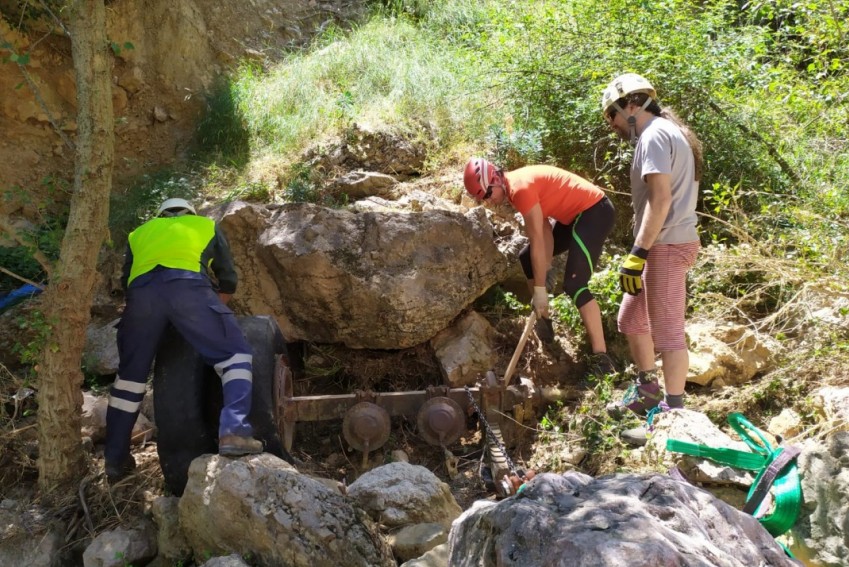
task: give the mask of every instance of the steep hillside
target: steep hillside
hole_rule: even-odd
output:
[[[121,193],[127,180],[182,162],[189,157],[198,120],[204,110],[208,93],[221,75],[246,60],[259,65],[282,58],[287,52],[305,45],[315,33],[329,25],[355,20],[364,10],[365,0],[328,1],[300,0],[283,3],[261,0],[248,3],[224,3],[204,0],[185,2],[119,0],[109,4],[107,34],[113,45],[113,100],[116,128],[115,191]],[[11,1],[3,2],[0,18],[0,75],[0,130],[4,134],[0,143],[0,192],[23,190],[33,199],[0,199],[0,212],[35,220],[34,204],[52,187],[61,186],[72,178],[74,151],[69,144],[74,138],[76,93],[69,39],[61,26],[42,9]],[[25,64],[18,65],[11,55],[25,57]],[[62,200],[61,193],[50,197]]]

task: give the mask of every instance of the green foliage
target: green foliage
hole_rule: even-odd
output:
[[[516,315],[527,315],[530,311],[530,306],[518,300],[514,293],[504,290],[501,286],[497,285],[491,287],[479,298],[474,303],[473,308],[477,311],[494,318],[499,319]]]
[[[191,201],[197,194],[194,180],[189,176],[173,171],[166,170],[156,173],[143,175],[134,185],[128,188],[122,193],[113,193],[110,200],[110,214],[109,225],[113,244],[122,246],[128,234],[140,224],[154,217],[159,206],[163,201],[169,198],[183,198]]]
[[[17,355],[21,364],[28,367],[34,367],[40,359],[52,331],[52,325],[40,310],[31,310],[20,316],[16,317],[15,324],[22,337],[28,337],[12,345],[12,352]]]
[[[309,52],[291,54],[279,65],[265,73],[254,67],[243,67],[233,81],[230,91],[237,114],[243,118],[255,151],[261,150],[287,156],[317,140],[341,132],[355,123],[389,123],[399,130],[415,133],[425,130],[445,149],[458,140],[468,140],[483,133],[483,126],[472,111],[486,93],[470,93],[462,81],[466,71],[461,53],[423,33],[405,19],[387,20],[376,18],[347,35],[335,28],[328,30]]]
[[[8,60],[16,64],[21,66],[25,66],[29,64],[30,57],[30,53],[22,54],[12,53],[8,58]]]
[[[122,51],[134,50],[134,45],[130,42],[124,42],[123,44],[117,43],[119,42],[110,41],[109,46],[115,56],[119,56]]]
[[[543,141],[548,133],[544,128],[536,128],[516,130],[498,125],[493,125],[490,129],[488,140],[494,148],[493,161],[506,169],[515,169],[522,166],[543,161],[545,151]]]
[[[611,337],[617,335],[616,319],[622,294],[619,284],[618,273],[618,268],[601,269],[594,273],[589,283],[589,288],[600,308],[605,335]],[[571,299],[562,293],[551,298],[550,307],[552,319],[568,328],[574,336],[585,336],[585,330],[579,313]],[[622,258],[618,255],[611,257],[604,254],[600,260],[600,264],[616,267],[620,265]]]
[[[752,392],[751,399],[757,409],[767,415],[776,415],[786,408],[794,407],[796,400],[800,400],[804,403],[811,385],[806,381],[800,381],[792,377],[783,377],[773,374],[768,380],[764,380],[756,384]],[[809,420],[811,416],[811,407],[803,409],[803,413],[807,413]]]
[[[734,313],[743,313],[759,319],[775,312],[794,298],[806,283],[806,277],[794,272],[800,267],[797,259],[781,259],[764,257],[760,250],[749,245],[730,247],[719,244],[706,246],[700,253],[700,265],[690,275],[689,293],[693,299],[690,303],[690,308],[702,312],[715,304],[718,296],[734,300]],[[790,327],[796,327],[796,323],[790,321]]]
[[[126,559],[125,553],[120,551],[116,551],[114,555],[114,559],[121,562],[121,567],[133,567],[133,563]]]
[[[408,17],[417,20],[423,19],[433,8],[434,0],[375,0],[374,4],[377,4],[377,13],[385,17]]]
[[[245,181],[236,185],[233,189],[224,196],[223,200],[227,202],[235,200],[239,200],[259,202],[265,202],[270,201],[272,192],[267,184],[261,181]]]
[[[283,198],[288,202],[318,204],[331,207],[339,207],[347,204],[347,195],[334,193],[328,189],[320,172],[304,164],[296,164],[290,171],[283,190]]]
[[[583,443],[591,456],[602,456],[620,451],[622,446],[619,436],[619,431],[642,424],[635,415],[629,415],[620,420],[612,418],[606,410],[607,404],[617,399],[622,393],[615,389],[616,374],[594,377],[592,391],[575,410],[570,423],[570,427],[580,431],[583,438]]]
[[[3,201],[33,210],[37,222],[17,229],[17,236],[23,241],[22,246],[10,247],[0,247],[0,265],[19,276],[38,282],[44,281],[46,276],[43,268],[34,257],[37,252],[43,254],[47,261],[54,262],[58,259],[69,209],[63,204],[66,200],[67,184],[63,181],[48,175],[43,179],[39,190],[33,191],[19,187],[14,187],[3,192]],[[0,292],[11,290],[21,286],[21,281],[5,274],[0,273]],[[44,201],[36,201],[32,195],[37,194],[44,195]]]
[[[849,56],[844,27],[849,15],[849,6],[844,2],[799,2],[788,0],[762,0],[743,4],[742,16],[747,17],[752,24],[766,27],[772,31],[768,47],[773,58],[783,60],[814,82],[823,82],[845,70]]]
[[[595,458],[606,459],[612,454],[621,451],[622,445],[617,435],[621,429],[634,426],[638,424],[636,419],[615,420],[610,417],[605,409],[608,402],[613,401],[616,392],[613,376],[604,376],[598,378],[593,387],[576,406],[559,403],[547,408],[538,425],[538,441],[541,446],[549,446],[549,451],[537,451],[548,454],[544,457],[546,470],[557,471],[563,468],[556,456],[558,444],[563,442],[564,438],[580,439],[580,443],[586,450],[591,459]]]
[[[558,403],[548,408],[539,423],[539,429],[556,433],[560,433],[561,429],[559,412],[563,406],[562,402],[558,402]]]
[[[635,71],[647,76],[657,88],[662,106],[674,108],[704,142],[706,168],[702,186],[708,188],[703,205],[719,220],[703,222],[708,240],[734,242],[744,233],[756,239],[773,236],[776,227],[770,216],[777,206],[803,198],[819,215],[802,235],[795,227],[778,227],[787,237],[770,242],[779,251],[790,242],[816,240],[808,257],[821,256],[845,244],[846,223],[835,221],[847,212],[846,183],[849,179],[846,60],[846,44],[840,22],[849,7],[826,4],[799,5],[788,0],[767,0],[738,7],[734,2],[694,3],[689,0],[671,0],[643,5],[637,10],[623,0],[608,2],[543,0],[521,3],[477,2],[431,11],[426,23],[456,45],[468,48],[472,63],[498,69],[498,73],[478,73],[478,88],[500,93],[505,104],[501,117],[506,124],[491,143],[506,161],[548,160],[626,192],[630,149],[609,132],[600,115],[600,92],[609,80],[622,72]],[[538,132],[541,143],[519,151],[503,132]]]
[[[238,105],[240,94],[233,81],[224,77],[215,84],[206,100],[206,110],[198,125],[196,134],[197,146],[197,158],[205,162],[217,163],[241,169],[249,160],[251,142],[244,117]],[[246,76],[254,76],[256,69],[247,66],[242,73]]]
[[[36,282],[43,281],[46,275],[40,265],[33,257],[31,252],[23,247],[0,247],[0,266],[20,276]],[[0,273],[0,293],[5,293],[13,290],[19,287],[23,284],[19,279],[9,276],[4,273]]]

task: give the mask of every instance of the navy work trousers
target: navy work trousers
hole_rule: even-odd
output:
[[[161,269],[138,276],[127,291],[125,310],[119,323],[117,339],[120,359],[118,373],[111,389],[107,415],[107,433],[104,455],[107,462],[121,464],[129,457],[132,430],[139,412],[148,376],[162,337],[170,322],[180,334],[221,377],[223,389],[223,408],[220,415],[219,436],[230,435],[251,436],[253,431],[247,419],[251,408],[252,382],[252,351],[232,311],[222,303],[206,275],[180,270]]]

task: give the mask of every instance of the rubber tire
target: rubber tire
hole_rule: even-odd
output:
[[[164,338],[156,358],[153,381],[155,422],[157,427],[157,451],[166,485],[174,495],[181,496],[185,488],[190,463],[198,456],[217,452],[218,423],[222,402],[222,391],[220,379],[212,367],[206,365],[195,351],[172,327]],[[292,463],[292,458],[284,449],[278,433],[273,410],[273,381],[277,356],[286,354],[286,344],[275,320],[268,316],[237,317],[239,324],[253,350],[253,375],[252,408],[249,419],[254,429],[254,437],[263,441],[266,451]]]

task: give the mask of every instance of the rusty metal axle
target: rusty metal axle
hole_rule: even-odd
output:
[[[415,416],[420,435],[430,444],[445,447],[456,441],[466,429],[466,416],[471,414],[472,400],[492,418],[494,414],[511,412],[521,423],[524,417],[530,417],[539,401],[532,383],[523,379],[520,384],[507,387],[497,381],[493,373],[489,373],[483,383],[473,388],[450,388],[446,386],[429,387],[425,390],[398,392],[359,391],[349,394],[330,395],[294,396],[293,374],[281,356],[275,371],[275,416],[280,434],[287,452],[293,447],[295,423],[343,419],[343,434],[350,445],[365,454],[377,449],[388,440],[390,431],[389,418],[395,416]]]

